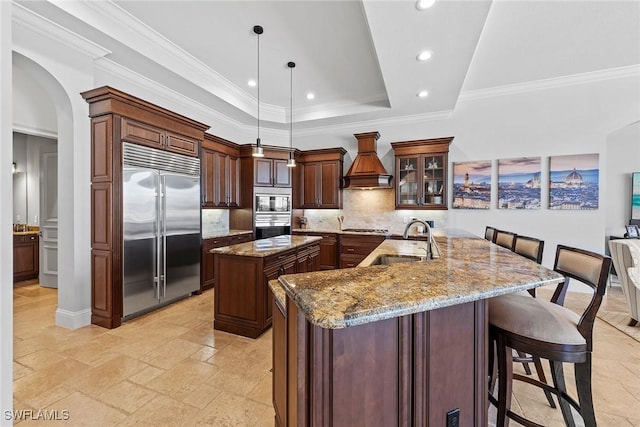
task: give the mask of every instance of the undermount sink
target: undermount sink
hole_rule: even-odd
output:
[[[424,260],[424,257],[419,256],[407,255],[383,254],[374,259],[370,265],[389,265],[397,263],[416,262]]]

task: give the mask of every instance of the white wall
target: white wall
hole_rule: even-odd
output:
[[[12,218],[12,209],[0,209],[0,265],[0,297],[0,410],[2,414],[0,418],[0,426],[10,426],[13,422],[4,418],[4,411],[12,409],[13,398],[13,374],[12,370],[13,358],[13,290],[11,286],[5,286],[13,282],[13,239],[11,230]],[[6,141],[0,145],[0,192],[5,200],[11,200],[12,186],[12,174],[11,170],[12,156],[12,144],[5,142],[12,140],[12,114],[11,107],[12,89],[11,76],[12,72],[11,63],[12,30],[11,7],[11,2],[0,1],[0,94],[0,141]]]
[[[53,136],[57,135],[57,118],[55,106],[52,102],[49,96],[38,82],[33,79],[19,64],[13,63],[13,129],[22,133],[36,135]]]
[[[605,233],[607,237],[611,235],[621,236],[626,232],[623,226],[629,223],[631,208],[631,172],[640,172],[640,122],[636,122],[630,125],[612,132],[607,139],[607,178],[606,193],[607,197],[606,214],[606,224]]]
[[[352,129],[330,129],[321,137],[310,135],[298,137],[295,142],[297,148],[346,147],[352,160],[357,150],[357,142],[352,133],[371,131],[379,131],[378,152],[387,170],[393,174],[393,155],[390,142],[396,141],[454,136],[450,149],[449,162],[473,160],[494,160],[494,181],[493,208],[485,211],[449,209],[446,219],[448,226],[468,230],[482,236],[486,224],[546,240],[543,264],[553,266],[556,244],[561,243],[604,253],[606,207],[609,202],[606,189],[608,180],[607,139],[610,133],[640,118],[638,99],[640,80],[637,76],[588,82],[532,91],[523,90],[511,94],[474,96],[470,94],[460,99],[451,118],[407,125],[381,122],[378,126],[370,124],[366,127],[354,125]],[[546,208],[548,182],[543,183],[543,209],[528,211],[499,210],[495,208],[497,176],[495,159],[525,156],[542,156],[543,177],[548,170],[548,156],[581,153],[600,153],[600,208],[596,211],[552,211]],[[640,170],[640,158],[635,156],[636,168]],[[350,165],[350,161],[345,161],[345,172]]]

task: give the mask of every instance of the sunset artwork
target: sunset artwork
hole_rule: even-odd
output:
[[[541,157],[522,157],[510,159],[502,159],[498,161],[498,208],[503,209],[541,209]]]
[[[491,195],[491,161],[472,161],[468,162],[456,162],[453,166],[453,208],[464,209],[490,209]]]
[[[575,155],[554,156],[550,157],[549,198],[549,208],[556,210],[593,210],[598,209],[599,193],[599,154],[581,154]]]

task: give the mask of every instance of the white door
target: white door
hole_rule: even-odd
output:
[[[56,288],[58,287],[58,190],[57,179],[58,171],[57,152],[42,153],[41,166],[40,187],[41,193],[40,208],[41,228],[40,251],[40,270],[39,281],[41,286]]]

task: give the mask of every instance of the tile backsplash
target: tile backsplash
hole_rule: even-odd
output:
[[[229,231],[229,209],[202,209],[202,236],[209,236],[218,234]]]
[[[431,211],[419,210],[395,210],[395,193],[393,189],[377,189],[373,190],[343,190],[343,209],[308,209],[295,211],[294,216],[305,216],[307,220],[307,229],[313,230],[334,231],[340,231],[339,216],[344,216],[343,228],[364,228],[387,229],[394,234],[403,234],[407,219],[414,217],[425,220],[433,220],[436,228],[443,228],[447,226],[447,211],[435,210]],[[300,222],[294,217],[294,228]]]

